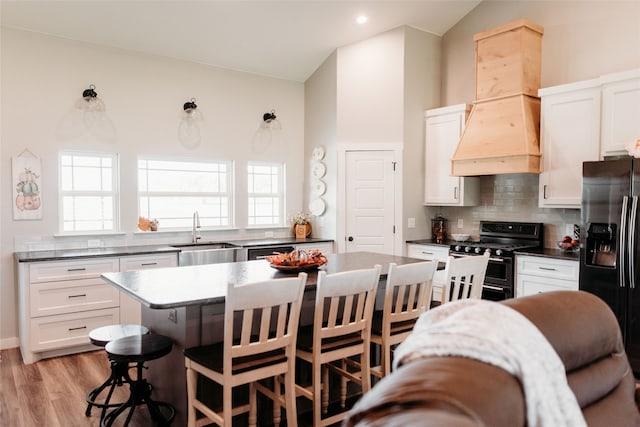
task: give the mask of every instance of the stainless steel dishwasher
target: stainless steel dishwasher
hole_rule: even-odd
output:
[[[274,254],[276,252],[282,253],[291,252],[295,249],[293,246],[270,246],[266,247],[248,248],[247,251],[247,260],[254,260],[263,259]]]

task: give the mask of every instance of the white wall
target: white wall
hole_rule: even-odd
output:
[[[337,201],[336,186],[337,153],[336,146],[336,120],[337,110],[336,92],[337,78],[336,74],[337,60],[337,54],[335,50],[305,83],[305,153],[306,165],[305,210],[308,210],[312,183],[311,168],[312,161],[311,154],[314,147],[321,146],[325,148],[325,157],[322,161],[326,164],[328,173],[321,179],[327,184],[326,193],[321,197],[325,200],[327,207],[325,212],[321,217],[312,218],[312,236],[336,239],[336,205]]]
[[[303,84],[82,43],[14,30],[2,29],[1,74],[2,111],[1,148],[1,226],[0,348],[17,336],[17,295],[14,282],[12,255],[14,249],[86,246],[86,239],[52,237],[58,232],[57,173],[58,152],[62,149],[112,151],[119,154],[121,173],[121,229],[127,235],[111,238],[115,244],[141,244],[170,239],[188,241],[190,232],[168,234],[135,234],[138,216],[136,198],[136,160],[138,155],[152,155],[179,158],[233,159],[237,169],[235,188],[239,195],[245,194],[246,182],[243,176],[247,160],[286,161],[287,195],[286,216],[302,209],[304,170],[304,89]],[[88,136],[63,141],[56,136],[56,128],[89,84],[95,84],[97,93],[105,102],[108,115],[116,126],[117,140],[114,144],[106,144]],[[10,159],[26,148],[42,158],[42,184],[43,218],[36,221],[13,221],[12,216],[12,201],[14,197],[10,172]],[[193,150],[184,149],[177,140],[177,129],[183,104],[194,96],[204,117],[201,145]],[[275,109],[283,128],[281,138],[264,151],[252,149],[253,136],[265,112]],[[246,203],[242,197],[236,206],[239,230],[202,234],[215,239],[264,236],[264,230],[245,231]],[[291,233],[289,226],[274,232],[287,235]]]
[[[474,101],[475,63],[473,35],[516,19],[525,18],[544,27],[542,42],[542,63],[541,88],[594,78],[604,74],[640,67],[640,1],[496,1],[484,0],[443,36],[443,69],[442,74],[443,106]]]
[[[403,141],[404,105],[404,27],[400,27],[364,41],[343,47],[338,49],[337,66],[337,140],[339,144],[350,143],[395,143]]]

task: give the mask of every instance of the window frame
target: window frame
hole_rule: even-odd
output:
[[[138,215],[146,217],[150,215],[151,219],[155,217],[151,214],[141,212],[141,198],[157,196],[162,197],[226,197],[228,206],[227,214],[228,216],[228,224],[222,225],[216,225],[206,224],[206,216],[199,210],[202,229],[215,230],[222,230],[233,229],[236,223],[235,214],[235,201],[236,195],[234,178],[235,174],[235,162],[231,160],[207,159],[181,158],[170,158],[161,156],[137,155],[135,175],[136,177],[136,200]],[[177,191],[148,191],[148,185],[146,190],[142,192],[139,180],[141,170],[140,161],[152,162],[206,164],[214,166],[223,164],[226,168],[227,192],[194,192],[187,195],[183,192]],[[192,226],[191,221],[190,215],[188,225],[182,226],[163,226],[161,218],[159,226],[163,230],[178,231],[191,230]],[[174,169],[176,172],[182,169]]]
[[[119,180],[120,172],[119,157],[118,153],[89,150],[60,150],[58,154],[58,230],[61,235],[82,235],[120,233],[120,193]],[[111,159],[111,191],[78,190],[64,190],[63,185],[63,156],[82,157],[90,157],[104,159]],[[64,198],[70,196],[89,196],[106,197],[110,195],[112,199],[111,205],[113,210],[112,228],[108,229],[74,230],[65,230],[65,221]]]
[[[246,195],[247,211],[246,220],[248,229],[273,228],[278,228],[285,227],[287,219],[285,214],[286,202],[286,162],[254,161],[247,161],[246,168],[246,176],[247,184],[246,189],[247,193]],[[249,191],[251,179],[251,174],[250,169],[257,166],[261,166],[276,167],[278,170],[278,192],[274,193],[267,193],[272,195],[271,197],[278,197],[279,218],[277,223],[273,224],[252,224],[250,212],[251,208],[251,198],[257,195],[264,197],[266,193],[257,193]]]

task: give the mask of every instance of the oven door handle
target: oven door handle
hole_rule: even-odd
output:
[[[490,257],[489,260],[490,261],[504,263],[505,261],[505,259],[499,258],[494,258]]]
[[[493,286],[485,284],[483,284],[483,288],[485,288],[497,291],[504,291],[504,288]]]

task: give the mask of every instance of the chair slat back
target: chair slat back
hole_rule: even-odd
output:
[[[297,333],[302,299],[307,277],[307,273],[301,273],[296,277],[277,279],[237,286],[232,283],[228,283],[225,305],[224,341],[225,357],[224,363],[230,365],[232,358],[247,356],[279,349],[283,349],[288,352],[294,352],[293,345]]]
[[[394,263],[390,263],[385,292],[383,315],[383,334],[391,328],[394,323],[417,319],[421,313],[429,308],[432,294],[432,283],[437,263],[432,261],[407,264],[399,266]]]
[[[370,333],[370,328],[373,312],[375,296],[379,281],[381,267],[377,265],[370,269],[364,269],[331,274],[322,271],[318,273],[318,281],[316,291],[316,300],[314,316],[314,350],[319,349],[322,339],[357,333],[363,334]]]
[[[480,299],[482,294],[482,287],[486,273],[489,257],[488,253],[482,256],[470,256],[455,258],[450,256],[447,263],[447,275],[444,292],[445,291],[444,302],[453,301],[460,299],[471,298]]]

